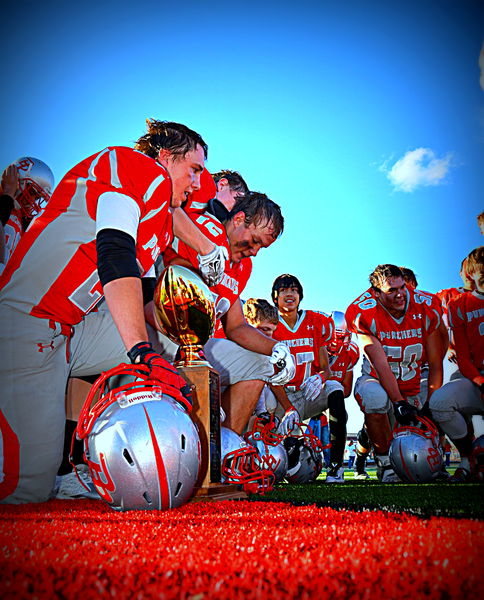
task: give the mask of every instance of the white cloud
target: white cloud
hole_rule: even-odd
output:
[[[409,151],[389,168],[387,161],[380,167],[397,191],[412,192],[419,187],[428,186],[435,186],[443,183],[446,176],[453,162],[453,158],[450,153],[439,159],[435,154],[434,151],[428,148],[418,148],[414,150]]]

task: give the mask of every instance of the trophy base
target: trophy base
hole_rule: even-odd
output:
[[[239,486],[233,484],[215,483],[212,483],[195,489],[195,493],[190,502],[207,501],[212,501],[235,500],[247,499],[248,497],[245,491],[239,488]]]

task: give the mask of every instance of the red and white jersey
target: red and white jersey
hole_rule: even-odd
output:
[[[188,200],[183,205],[183,209],[188,213],[196,213],[203,214],[207,208],[208,202],[216,196],[217,190],[216,184],[208,170],[205,168],[202,173],[200,179],[200,189],[195,191],[190,194]]]
[[[17,245],[24,231],[22,220],[22,214],[20,210],[14,208],[4,228],[5,242],[5,253],[3,265],[0,265],[0,273],[1,273]]]
[[[286,384],[299,389],[304,380],[320,370],[319,359],[319,351],[320,347],[328,345],[332,340],[334,332],[334,323],[331,317],[325,313],[309,310],[300,311],[295,327],[291,328],[279,315],[279,322],[273,335],[274,340],[282,341],[288,345],[295,360],[296,372],[294,378]]]
[[[91,311],[103,296],[97,270],[96,233],[96,216],[98,201],[101,196],[108,197],[115,203],[117,198],[135,202],[139,213],[136,237],[136,256],[141,275],[145,275],[172,238],[172,226],[170,209],[171,195],[171,182],[165,169],[150,157],[128,147],[109,147],[83,160],[69,171],[60,182],[44,210],[31,224],[21,238],[0,279],[0,299],[35,316],[70,325],[78,323],[84,315]],[[118,211],[121,220],[124,214],[122,206]]]
[[[403,396],[414,396],[420,392],[420,375],[424,352],[424,347],[427,337],[438,328],[440,321],[440,313],[433,308],[429,297],[407,289],[407,303],[404,315],[399,318],[394,318],[370,292],[366,291],[349,306],[346,312],[346,320],[349,330],[358,334],[371,335],[377,338],[381,343],[393,373]],[[368,374],[378,377],[371,363]],[[370,363],[366,362],[364,367]]]
[[[471,378],[484,370],[484,295],[475,291],[465,293],[450,301],[448,307],[449,324],[454,333],[455,349],[460,371],[467,377]]]
[[[329,363],[332,373],[331,379],[342,383],[345,377],[347,372],[352,371],[359,359],[360,355],[360,351],[357,344],[354,342],[350,342],[347,344],[343,344],[338,353],[334,355],[329,353]]]
[[[220,319],[239,298],[246,286],[252,271],[252,259],[244,258],[238,263],[226,263],[223,279],[220,283],[210,288],[215,296],[215,304],[217,319],[215,331],[215,337],[225,337]],[[216,245],[225,247],[230,255],[230,246],[224,226],[217,218],[209,213],[199,214],[192,211],[188,216],[205,236]],[[172,245],[164,254],[164,264],[169,265],[177,256],[189,261],[195,269],[198,269],[197,252],[176,237]]]
[[[468,291],[461,287],[456,288],[454,287],[441,290],[436,294],[440,301],[442,306],[444,317],[444,321],[447,327],[449,327],[448,318],[448,306],[450,301],[461,296]]]

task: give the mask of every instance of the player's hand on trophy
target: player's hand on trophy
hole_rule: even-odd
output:
[[[278,427],[278,433],[285,436],[290,434],[292,430],[293,430],[297,423],[301,422],[300,416],[297,410],[293,407],[287,409]]]
[[[278,342],[273,346],[271,355],[269,359],[271,363],[275,365],[279,370],[269,379],[269,383],[277,385],[282,385],[288,382],[294,377],[296,369],[294,359],[287,345],[282,342]]]
[[[161,387],[166,394],[172,397],[180,403],[190,412],[192,407],[191,389],[189,385],[178,372],[175,367],[168,362],[158,353],[153,348],[149,342],[140,342],[132,347],[127,354],[132,364],[143,364],[148,366],[150,370],[150,377],[160,382]]]
[[[228,258],[228,250],[223,246],[215,246],[212,251],[205,255],[198,254],[197,256],[200,272],[207,285],[212,286],[218,284],[222,279],[225,267],[225,263]]]
[[[318,397],[321,392],[323,386],[323,382],[322,378],[320,374],[315,374],[305,379],[301,386],[301,391],[303,392],[304,398],[308,401],[314,401]]]

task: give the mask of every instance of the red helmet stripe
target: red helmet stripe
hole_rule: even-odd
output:
[[[143,409],[145,413],[149,429],[157,467],[161,509],[167,509],[171,507],[168,479],[167,480],[166,470],[157,439],[149,416],[145,406],[143,404]]]

